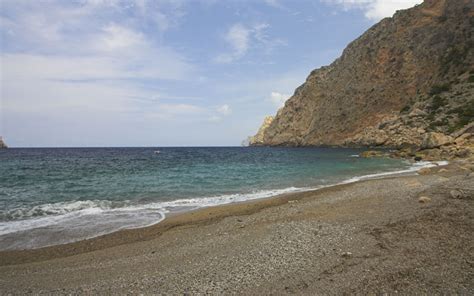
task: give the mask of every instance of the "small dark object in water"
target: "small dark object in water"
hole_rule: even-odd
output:
[[[413,159],[416,161],[421,161],[422,159],[422,157],[418,156],[417,156]]]

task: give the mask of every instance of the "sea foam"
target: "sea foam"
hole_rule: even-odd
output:
[[[401,170],[356,176],[336,183],[321,185],[313,187],[291,187],[282,189],[264,190],[247,193],[228,194],[215,196],[180,199],[171,201],[155,202],[140,204],[132,204],[129,200],[118,202],[103,200],[92,200],[54,203],[40,205],[30,208],[14,209],[2,214],[15,220],[0,222],[0,249],[15,249],[36,248],[50,245],[66,243],[98,236],[124,229],[130,229],[150,226],[163,221],[169,212],[187,211],[207,207],[273,197],[282,194],[309,191],[338,185],[351,183],[363,180],[384,178],[393,176],[416,173],[419,169],[448,164],[445,162],[416,162],[407,169]]]

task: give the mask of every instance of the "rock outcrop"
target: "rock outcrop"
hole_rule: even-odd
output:
[[[432,132],[425,134],[421,147],[423,149],[428,149],[439,148],[442,146],[453,143],[453,138],[449,136],[443,134],[441,133]]]
[[[8,148],[8,147],[3,140],[3,139],[0,135],[0,149]]]
[[[474,120],[474,2],[470,0],[426,0],[421,4],[411,9],[397,12],[392,18],[385,18],[347,46],[341,57],[330,65],[314,70],[269,124],[266,120],[250,145],[287,146],[378,146],[382,147],[439,149],[448,147],[462,134],[472,134],[472,130],[459,133]]]
[[[264,136],[267,129],[271,124],[273,122],[274,118],[273,116],[266,116],[264,120],[256,135],[252,137],[249,138],[249,145],[254,146],[259,146],[264,145]]]

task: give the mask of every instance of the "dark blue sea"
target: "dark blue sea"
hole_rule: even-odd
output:
[[[361,158],[357,155],[363,150],[351,149],[236,147],[224,148],[220,147],[204,148],[15,148],[0,150],[0,249],[14,249],[33,248],[69,242],[113,232],[120,229],[141,227],[158,223],[170,212],[190,210],[203,207],[269,197],[284,193],[309,190],[343,182],[349,182],[363,178],[382,176],[396,172],[410,172],[416,169],[413,164],[402,160],[386,158]]]

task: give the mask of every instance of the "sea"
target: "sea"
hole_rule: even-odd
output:
[[[386,158],[360,158],[360,149],[247,147],[163,147],[159,148],[13,148],[0,150],[0,250],[29,249],[61,244],[94,237],[124,229],[144,227],[158,223],[171,213],[194,210],[199,208],[271,197],[285,193],[305,191],[370,178],[378,178],[390,175],[413,173],[421,167],[433,165],[425,162],[412,163],[405,160]]]

